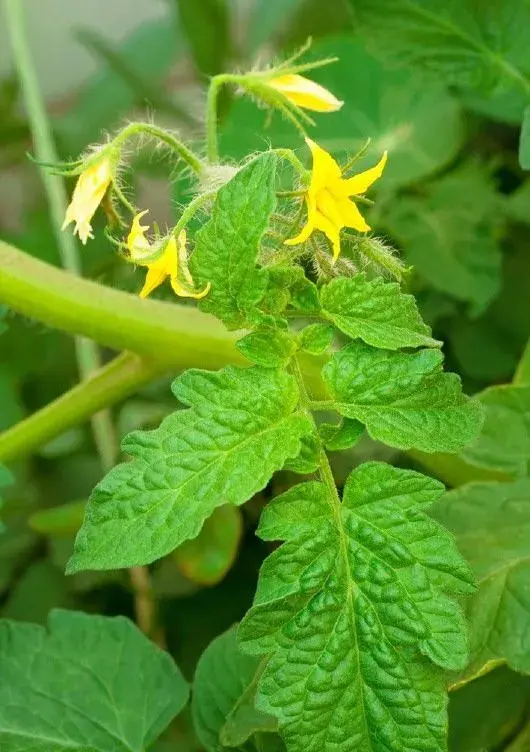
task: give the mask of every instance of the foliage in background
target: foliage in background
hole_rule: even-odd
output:
[[[464,601],[470,625],[470,661],[462,672],[454,644],[448,652],[453,659],[449,711],[449,746],[456,752],[524,748],[530,693],[530,664],[525,640],[529,615],[530,390],[527,367],[517,369],[528,335],[530,316],[528,242],[529,223],[528,132],[530,11],[525,0],[430,0],[261,1],[240,3],[180,1],[169,4],[167,18],[138,27],[118,49],[94,33],[80,33],[79,39],[101,62],[100,72],[83,86],[69,112],[54,117],[54,130],[63,158],[70,158],[135,112],[152,109],[194,139],[199,131],[199,103],[209,76],[234,67],[245,69],[257,58],[289,52],[310,33],[316,40],[309,57],[339,56],[340,61],[312,76],[347,102],[340,114],[318,120],[318,141],[344,163],[372,135],[362,167],[387,148],[392,156],[374,207],[366,213],[373,228],[396,244],[406,264],[415,267],[404,277],[436,339],[443,340],[448,368],[460,372],[466,391],[478,394],[487,415],[480,437],[460,452],[465,483],[440,498],[438,481],[425,479],[433,516],[452,532],[478,583],[477,593]],[[244,501],[243,496],[219,499],[214,485],[200,501],[206,523],[198,537],[182,545],[176,529],[158,543],[157,555],[169,554],[152,566],[152,589],[167,648],[193,686],[191,717],[182,713],[154,747],[155,738],[186,703],[188,689],[176,665],[127,622],[107,619],[119,613],[133,617],[135,593],[124,574],[111,570],[63,576],[91,489],[101,480],[101,468],[87,428],[78,426],[13,465],[11,486],[0,467],[3,531],[0,538],[0,588],[2,595],[1,675],[14,677],[1,685],[17,688],[1,703],[0,742],[13,751],[21,733],[45,739],[40,717],[53,718],[41,694],[56,686],[76,686],[71,718],[61,710],[61,742],[75,749],[184,750],[281,752],[276,720],[254,706],[261,652],[276,653],[261,686],[272,713],[282,680],[273,674],[288,660],[291,635],[266,634],[258,601],[242,626],[253,655],[242,654],[232,627],[250,608],[259,568],[267,554],[276,561],[312,547],[335,556],[332,522],[317,540],[296,521],[297,498],[287,496],[294,520],[276,513],[269,499],[287,490],[287,475],[279,474],[243,508],[213,505]],[[0,340],[0,426],[3,430],[57,397],[76,382],[74,350],[68,337],[11,314]],[[327,375],[347,409],[333,448],[349,447],[345,464],[377,474],[382,466],[366,462],[390,458],[406,473],[422,456],[399,451],[429,440],[428,424],[418,421],[414,438],[371,427],[370,408],[355,406],[355,395],[343,394],[331,367]],[[271,117],[246,100],[228,96],[223,100],[222,157],[231,162],[268,146],[299,147],[300,137],[277,115]],[[174,408],[166,378],[143,388],[113,411],[120,435],[157,426],[161,444],[171,420],[190,420]],[[50,218],[37,200],[25,204],[21,230],[1,235],[36,257],[57,264]],[[135,293],[141,278],[113,253],[99,232],[83,259],[85,276]],[[29,131],[17,107],[16,86],[9,79],[1,89],[6,113],[0,133],[0,163],[9,166],[22,164]],[[273,468],[281,468],[304,427],[291,415],[270,435]],[[392,257],[360,259],[353,243],[344,242],[344,259],[389,278],[397,271]],[[374,348],[391,345],[369,339],[351,348],[352,369],[375,367]],[[165,160],[155,152],[134,162],[134,174],[156,179],[169,173]],[[124,535],[117,549],[113,535],[107,539],[107,564],[125,566],[130,538]],[[327,315],[347,336],[362,336],[336,309],[328,292]],[[269,468],[249,466],[245,499],[262,485]],[[95,629],[105,686],[90,684]],[[319,488],[306,484],[297,486],[316,514],[323,514]],[[188,181],[179,177],[172,188],[175,210],[187,201]],[[120,467],[95,492],[103,496],[123,487]],[[265,502],[268,506],[258,531],[265,540],[288,539],[277,551],[252,536]],[[376,364],[392,382],[400,365],[396,355]],[[432,698],[439,690],[427,685],[421,690],[434,720],[441,711]],[[331,586],[343,602],[347,573],[338,567]],[[32,659],[41,669],[29,686],[18,683]],[[176,387],[178,398],[195,393],[191,377],[183,376]],[[260,580],[263,603],[272,598],[267,562]],[[323,744],[313,729],[291,749]],[[375,439],[393,445],[391,451],[361,435],[360,419]],[[444,571],[445,586],[458,587],[458,577]],[[118,648],[131,657],[122,666],[115,660]],[[469,591],[469,577],[461,571],[460,589]],[[74,722],[88,707],[91,721]],[[431,471],[444,480],[443,461]],[[338,478],[344,459],[333,456]],[[88,621],[79,611],[104,614]],[[248,384],[248,402],[254,400],[255,384]],[[439,748],[424,738],[419,749]],[[31,725],[25,710],[29,704],[35,709]],[[413,619],[400,615],[406,633]],[[108,693],[116,691],[116,700],[108,707]],[[301,622],[295,643],[304,640]],[[252,355],[252,342],[241,347]],[[423,516],[420,525],[436,524]]]

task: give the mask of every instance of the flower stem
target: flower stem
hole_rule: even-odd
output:
[[[20,0],[6,0],[5,9],[14,62],[16,67],[23,95],[33,139],[36,157],[38,161],[57,163],[58,157],[49,120],[47,116],[36,73],[28,45],[23,5]],[[81,264],[77,245],[73,235],[61,231],[67,203],[67,197],[62,177],[50,174],[44,169],[42,176],[55,236],[64,268],[75,274],[81,274]],[[116,450],[115,436],[110,414],[103,412],[93,416],[92,423],[94,437],[103,466],[107,469],[113,464]],[[100,366],[100,355],[97,345],[93,341],[75,337],[75,348],[79,371],[82,378],[86,378]]]
[[[223,85],[234,81],[235,77],[228,74],[220,74],[213,77],[211,80],[207,96],[206,119],[206,134],[207,156],[209,163],[215,163],[219,161],[218,134],[218,101],[219,93]]]
[[[112,142],[115,145],[120,145],[129,139],[139,135],[146,134],[155,138],[161,141],[170,147],[196,174],[200,174],[203,168],[203,164],[193,151],[177,138],[167,131],[155,125],[148,123],[136,122],[128,125],[119,132]]]

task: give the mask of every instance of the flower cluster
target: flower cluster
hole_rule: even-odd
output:
[[[148,211],[137,212],[126,200],[117,182],[117,170],[121,155],[117,139],[79,163],[77,171],[78,179],[64,220],[63,229],[74,221],[74,231],[84,245],[93,236],[91,222],[95,212],[106,196],[114,192],[135,214],[127,237],[123,245],[128,260],[147,269],[145,283],[140,293],[142,298],[147,296],[168,278],[175,295],[200,299],[209,293],[210,285],[197,292],[188,267],[185,230],[175,230],[162,237],[158,235],[151,242],[146,236],[148,227],[141,224],[141,219]],[[307,219],[297,235],[284,241],[289,246],[305,243],[318,230],[330,240],[334,262],[340,254],[340,233],[343,228],[351,228],[360,233],[366,233],[371,229],[362,215],[354,199],[362,196],[382,174],[387,160],[386,150],[375,167],[348,178],[337,162],[325,149],[306,137],[306,142],[312,154],[312,168],[309,181],[300,191],[307,207]],[[326,113],[337,112],[344,105],[329,90],[300,74],[300,70],[306,70],[333,61],[327,60],[312,64],[292,65],[290,61],[270,70],[235,76],[221,77],[223,81],[234,83],[266,104],[279,110],[303,130],[301,123],[305,115],[304,110]],[[204,179],[209,170],[222,165],[203,165],[193,154],[200,178]]]

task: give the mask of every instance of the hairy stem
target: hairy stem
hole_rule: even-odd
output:
[[[57,163],[58,157],[49,120],[46,111],[28,44],[23,6],[21,0],[6,0],[5,9],[14,60],[20,82],[34,144],[37,161]],[[42,176],[55,236],[64,268],[75,274],[81,274],[81,264],[77,244],[72,234],[62,232],[61,228],[66,209],[67,199],[63,179],[44,170]],[[108,469],[113,465],[116,452],[115,432],[110,415],[106,410],[92,416],[92,425],[95,442],[104,468]],[[100,354],[96,343],[86,339],[75,337],[75,349],[80,375],[84,380],[100,366]]]
[[[153,124],[141,122],[136,122],[128,125],[120,131],[113,140],[114,145],[119,145],[133,137],[144,134],[151,136],[161,141],[171,148],[196,174],[200,174],[203,169],[203,163],[184,143],[167,131]]]
[[[219,93],[223,85],[228,84],[232,78],[229,74],[220,74],[212,78],[208,91],[207,99],[206,118],[206,136],[207,156],[209,163],[215,163],[219,161],[218,134],[218,103]]]

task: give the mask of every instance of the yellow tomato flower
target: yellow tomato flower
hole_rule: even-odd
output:
[[[102,200],[113,178],[113,162],[108,156],[104,156],[88,167],[80,174],[72,196],[71,202],[67,208],[64,222],[62,226],[63,231],[71,222],[75,222],[74,233],[78,235],[82,243],[86,244],[88,238],[93,238],[91,219]]]
[[[159,286],[169,277],[172,288],[176,295],[198,299],[203,298],[209,291],[211,286],[209,282],[202,291],[196,292],[192,290],[194,283],[188,267],[185,230],[181,231],[178,238],[178,245],[174,236],[170,237],[165,244],[161,253],[157,253],[156,244],[150,244],[144,233],[150,228],[141,224],[140,220],[148,211],[144,211],[135,216],[126,242],[131,255],[131,261],[139,265],[147,267],[147,272],[145,282],[140,294],[140,298],[145,298]],[[179,279],[180,273],[184,277],[185,285]]]
[[[376,166],[350,178],[343,178],[341,168],[330,154],[310,139],[305,139],[312,153],[313,163],[310,184],[305,196],[307,207],[307,221],[298,236],[285,241],[285,245],[295,245],[306,241],[315,230],[321,230],[332,243],[334,261],[340,255],[340,230],[346,226],[365,233],[371,229],[350,197],[364,194],[371,185],[381,176],[387,160],[386,150]]]
[[[301,108],[319,112],[334,112],[340,109],[343,105],[343,101],[338,100],[330,91],[318,84],[298,74],[286,74],[272,78],[267,82],[269,86],[280,92],[292,103]]]

